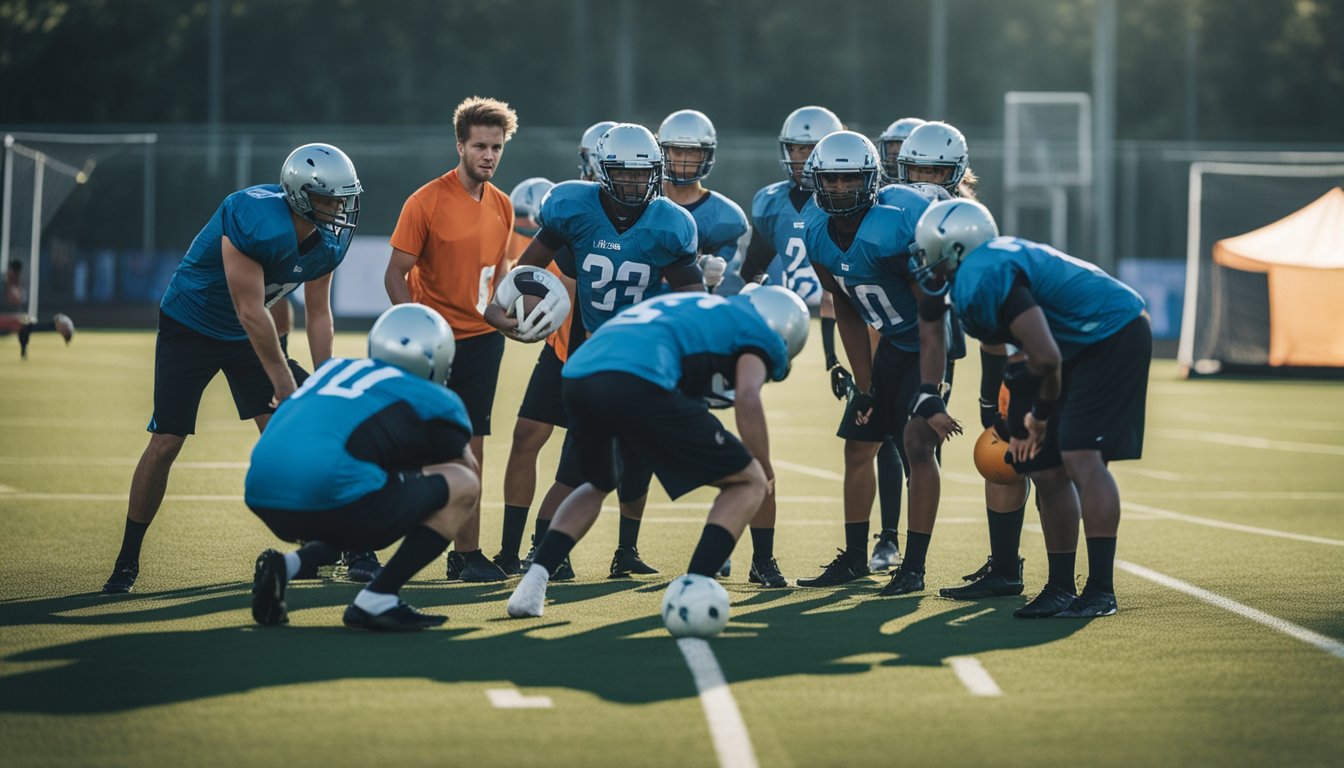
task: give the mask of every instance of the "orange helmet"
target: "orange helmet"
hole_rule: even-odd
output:
[[[977,469],[988,482],[996,484],[1010,484],[1019,480],[1019,475],[1008,461],[1009,445],[1007,441],[1002,440],[994,427],[989,427],[977,440],[974,449],[974,462]]]

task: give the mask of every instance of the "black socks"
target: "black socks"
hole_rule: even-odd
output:
[[[369,585],[368,591],[384,594],[396,594],[404,584],[422,569],[441,555],[447,548],[450,541],[435,531],[422,525],[414,529],[406,536],[393,556]]]
[[[700,539],[693,553],[687,572],[713,578],[731,555],[737,541],[727,529],[715,524],[706,524]]]
[[[125,523],[125,528],[121,548],[117,558],[117,563],[138,563],[144,536],[149,526],[149,523],[140,523],[132,520],[128,517]]]
[[[525,529],[529,509],[525,506],[510,505],[506,504],[504,508],[504,517],[501,544],[501,553],[516,557],[520,548],[523,534]]]
[[[1025,506],[1004,514],[987,508],[991,551],[993,560],[992,571],[1009,580],[1019,580],[1021,576],[1018,565],[1020,540],[1024,517]]]

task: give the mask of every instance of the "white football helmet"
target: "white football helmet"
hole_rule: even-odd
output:
[[[626,206],[637,207],[645,205],[659,194],[662,179],[663,157],[658,142],[647,128],[637,124],[620,123],[607,130],[598,141],[595,150],[594,161],[597,172],[597,180],[614,200]],[[613,173],[627,177],[616,180]],[[622,171],[636,171],[636,174],[623,174]]]
[[[510,193],[510,197],[516,217],[527,217],[537,222],[543,198],[555,184],[546,178],[540,177],[532,177],[519,182]]]
[[[715,128],[709,118],[701,112],[690,109],[683,109],[668,115],[659,127],[657,140],[664,153],[664,165],[665,179],[675,185],[689,185],[709,175],[713,165],[717,141]],[[703,150],[702,158],[698,168],[688,175],[680,173],[667,158],[667,147],[679,147]]]
[[[851,131],[836,131],[818,142],[807,162],[816,205],[829,214],[839,216],[852,215],[874,204],[878,187],[878,163],[877,150],[864,135]],[[860,175],[860,184],[836,189],[834,177],[855,175]],[[825,181],[828,176],[832,177],[829,189]]]
[[[768,326],[783,339],[791,360],[801,352],[808,338],[810,326],[810,316],[807,306],[795,292],[781,286],[761,286],[753,283],[746,285],[740,294],[747,298],[756,312],[763,318]]]
[[[941,122],[929,122],[915,128],[901,146],[897,164],[898,179],[903,183],[910,183],[910,168],[914,166],[952,169],[941,185],[953,194],[965,174],[968,164],[968,150],[966,140],[960,131],[952,125]]]
[[[902,144],[916,127],[925,124],[925,120],[913,117],[905,117],[897,120],[890,124],[880,135],[876,144],[881,162],[882,178],[884,183],[895,183],[899,181],[897,163],[898,154]]]
[[[949,279],[968,253],[998,236],[998,229],[992,214],[981,203],[966,199],[953,199],[934,203],[923,213],[916,225],[914,255],[911,260],[911,274],[928,294],[937,295],[946,291]]]
[[[802,164],[791,160],[788,150],[788,145],[814,145],[828,134],[842,130],[844,126],[836,115],[829,109],[818,106],[805,106],[794,110],[784,121],[778,140],[782,167],[788,177],[800,183],[804,183]]]
[[[514,336],[519,340],[528,343],[540,341],[559,329],[569,316],[571,306],[568,293],[560,279],[546,269],[532,266],[520,266],[509,272],[500,283],[495,292],[493,302],[505,310],[508,316],[518,321]],[[526,312],[523,300],[526,295],[542,299],[530,312]]]
[[[283,163],[280,184],[291,209],[319,227],[334,233],[347,229],[353,231],[358,224],[360,196],[363,190],[352,162],[344,152],[332,145],[320,143],[302,145],[292,151]],[[323,202],[315,207],[312,194],[330,198],[334,203]]]
[[[450,375],[455,352],[454,334],[448,324],[437,311],[418,303],[397,304],[387,310],[377,319],[368,335],[368,357],[394,365],[419,378],[425,378],[440,384],[445,384]]]
[[[601,136],[610,128],[616,125],[616,121],[600,121],[587,128],[582,135],[579,150],[579,176],[580,180],[593,181],[597,179],[597,169],[593,162],[593,153]]]

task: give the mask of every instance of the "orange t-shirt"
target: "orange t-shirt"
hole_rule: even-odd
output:
[[[496,271],[504,266],[513,232],[513,207],[507,194],[488,182],[484,184],[480,202],[471,197],[459,181],[455,169],[421,187],[407,199],[391,239],[392,247],[418,257],[407,278],[412,299],[436,309],[447,320],[458,340],[495,331],[480,315],[490,298]]]
[[[548,271],[560,278],[567,290],[571,306],[571,311],[562,325],[546,339],[546,343],[551,346],[561,362],[566,362],[568,353],[570,326],[572,320],[575,297],[575,285],[572,280],[564,276],[557,264],[553,261],[548,267]],[[508,266],[512,269],[533,238],[513,230],[508,251]]]

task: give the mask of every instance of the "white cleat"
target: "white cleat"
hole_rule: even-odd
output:
[[[72,320],[66,315],[57,313],[53,319],[53,323],[58,334],[63,337],[66,343],[69,344],[75,332],[75,326]]]
[[[869,562],[869,568],[873,571],[886,571],[899,565],[901,559],[896,538],[893,534],[884,531],[876,537],[878,539]]]
[[[520,582],[510,597],[507,604],[507,613],[512,618],[541,617],[544,612],[544,605],[549,575],[544,567],[530,567],[524,574]]]

